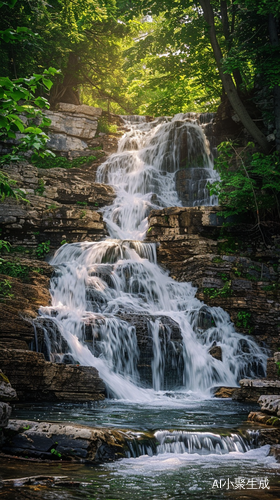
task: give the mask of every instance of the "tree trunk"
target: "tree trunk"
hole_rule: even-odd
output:
[[[230,29],[228,15],[227,1],[225,0],[221,0],[220,4],[221,12],[221,16],[223,28],[223,32],[227,43],[227,45],[229,51],[232,45],[230,37],[234,30],[234,17],[233,15],[233,20],[231,28],[232,29],[232,33],[231,34]],[[242,83],[242,77],[240,72],[239,69],[234,69],[233,72],[234,79],[237,87],[237,89],[239,89]]]
[[[276,138],[276,149],[280,154],[280,88],[277,84],[274,88],[274,108],[275,118]],[[272,12],[269,16],[269,21],[268,25],[270,41],[273,48],[279,46],[279,40],[277,26],[277,22]]]
[[[240,98],[232,79],[231,75],[223,73],[221,65],[221,61],[223,57],[216,35],[213,10],[209,0],[198,0],[203,10],[205,20],[209,26],[209,35],[215,59],[217,64],[221,79],[230,102],[234,110],[239,117],[242,123],[248,132],[257,143],[259,144],[263,151],[268,152],[269,150],[269,145],[263,133],[259,129],[251,118]]]
[[[53,109],[58,102],[64,102],[73,104],[78,105],[80,104],[79,96],[77,88],[79,81],[77,76],[79,69],[79,62],[76,54],[71,52],[69,55],[67,66],[63,80],[63,82],[57,84],[52,87],[49,100]]]

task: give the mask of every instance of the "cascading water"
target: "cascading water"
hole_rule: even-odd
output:
[[[193,172],[200,171],[199,175],[190,174],[190,189],[197,194],[195,204],[215,204],[217,200],[208,194],[206,184],[216,179],[206,139],[200,126],[188,116],[180,115],[172,119],[162,118],[149,123],[142,120],[136,121],[120,141],[118,151],[98,168],[97,181],[112,184],[116,191],[116,200],[102,211],[111,237],[101,242],[67,244],[60,248],[51,262],[57,271],[51,282],[52,306],[41,308],[37,324],[45,331],[46,347],[50,359],[61,360],[66,355],[82,365],[96,366],[110,393],[118,398],[135,401],[151,401],[164,396],[161,391],[169,390],[169,395],[184,397],[191,393],[201,393],[210,395],[210,390],[218,385],[235,386],[243,376],[263,375],[267,354],[251,339],[235,331],[227,313],[220,308],[210,308],[195,298],[196,289],[189,283],[179,283],[173,280],[157,265],[155,245],[143,242],[147,229],[147,217],[151,209],[181,205],[175,187],[176,172],[183,165]],[[139,363],[140,355],[135,326],[130,318],[145,320],[150,334],[153,352],[151,367],[151,377],[143,378]],[[222,347],[222,361],[214,358],[208,353],[213,344]],[[180,340],[175,342],[172,336],[172,327],[180,330]]]

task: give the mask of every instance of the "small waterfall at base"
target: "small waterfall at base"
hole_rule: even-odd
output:
[[[109,393],[115,397],[135,401],[151,401],[157,398],[171,397],[178,398],[193,394],[210,395],[211,389],[219,385],[236,386],[240,378],[264,375],[267,354],[251,338],[235,331],[228,314],[219,307],[210,308],[195,298],[196,289],[189,283],[177,283],[156,264],[156,245],[143,242],[147,229],[147,217],[151,209],[172,206],[181,206],[175,187],[176,172],[183,165],[199,175],[190,175],[189,189],[197,194],[195,204],[215,204],[217,200],[209,195],[205,184],[217,178],[202,128],[186,114],[171,118],[161,118],[149,123],[141,119],[134,119],[129,131],[120,139],[118,152],[98,168],[97,181],[112,184],[116,192],[115,202],[103,210],[110,236],[103,241],[65,244],[58,250],[51,263],[56,269],[51,285],[52,306],[41,308],[36,324],[44,333],[43,349],[48,359],[96,367],[107,385]],[[222,360],[215,359],[208,353],[213,344],[222,347]],[[144,329],[140,334],[137,325]],[[152,353],[149,359],[149,348]]]
[[[233,452],[245,453],[251,449],[258,447],[258,443],[259,431],[247,431],[244,437],[236,433],[223,436],[209,432],[196,432],[160,430],[155,432],[153,436],[148,438],[144,435],[138,434],[136,437],[128,439],[126,443],[129,449],[126,456],[135,458],[142,455],[146,455],[150,456],[168,453],[179,454],[218,455],[224,455]]]

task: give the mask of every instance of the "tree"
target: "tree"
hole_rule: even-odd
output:
[[[60,77],[56,79],[51,91],[49,98],[52,107],[61,100],[67,102],[79,103],[79,92],[80,86],[91,88],[92,92],[101,97],[120,100],[118,95],[122,81],[119,70],[122,66],[120,40],[130,30],[126,25],[118,22],[115,0],[78,0],[74,1],[66,0],[51,0],[47,2],[31,0],[27,2],[23,0],[18,0],[12,11],[5,5],[0,22],[0,29],[16,31],[23,26],[28,28],[37,34],[31,45],[27,36],[12,45],[8,42],[3,41],[0,54],[4,63],[1,71],[3,76],[16,77],[23,77],[27,74],[38,73],[42,67],[50,66],[60,70]],[[116,72],[116,78],[112,77]]]

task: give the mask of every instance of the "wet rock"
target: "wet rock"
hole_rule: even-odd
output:
[[[269,455],[274,456],[277,462],[279,463],[280,461],[280,446],[279,444],[275,444],[271,446],[270,449]]]
[[[0,369],[0,401],[5,402],[10,401],[16,398],[17,396],[16,392],[12,387],[8,379]]]
[[[280,427],[280,420],[278,417],[267,415],[266,413],[260,412],[250,412],[249,416],[248,417],[248,421],[253,422],[259,423],[260,424],[269,426]]]
[[[260,396],[267,395],[280,395],[280,381],[273,381],[261,379],[244,379],[239,382],[241,387],[237,389],[233,394],[232,399],[235,400],[248,401],[257,402]]]
[[[32,457],[51,460],[57,460],[84,461],[97,463],[115,460],[125,456],[125,449],[126,437],[125,433],[121,431],[75,425],[69,424],[27,421],[23,420],[11,420],[8,427],[4,432],[3,452],[7,454],[28,457]]]
[[[215,397],[222,398],[231,398],[233,394],[236,390],[236,387],[221,387],[214,393]]]
[[[104,399],[105,389],[104,382],[98,377],[98,372],[95,368],[71,365],[67,365],[62,363],[53,363],[45,361],[43,354],[30,351],[11,349],[0,349],[0,366],[7,375],[12,385],[16,390],[19,401],[92,401]]]
[[[140,380],[145,383],[152,385],[152,363],[154,358],[153,343],[152,325],[155,321],[159,321],[159,330],[160,348],[165,353],[164,357],[165,363],[164,370],[164,386],[160,389],[168,389],[173,387],[182,385],[183,381],[183,361],[182,357],[183,351],[183,344],[181,332],[178,324],[173,320],[166,316],[157,316],[130,314],[120,314],[121,319],[127,322],[131,325],[135,327],[138,345],[140,353],[137,367],[140,375]]]
[[[279,252],[277,245],[268,247],[262,246],[259,235],[254,230],[253,225],[247,224],[235,224],[222,232],[222,219],[218,214],[222,208],[214,206],[202,207],[172,207],[159,210],[152,210],[149,215],[149,228],[145,241],[157,242],[157,258],[160,265],[169,270],[172,278],[181,282],[191,282],[197,289],[197,298],[210,306],[221,307],[228,312],[237,330],[243,333],[253,335],[256,341],[261,345],[276,350],[279,345],[280,326],[279,322],[280,298],[279,276],[276,266],[278,266]],[[274,239],[278,241],[275,228]]]
[[[212,346],[209,350],[209,354],[214,358],[218,360],[222,361],[222,350],[220,346]]]
[[[0,402],[0,428],[5,427],[8,425],[9,419],[11,415],[12,410],[11,406],[4,402]]]

